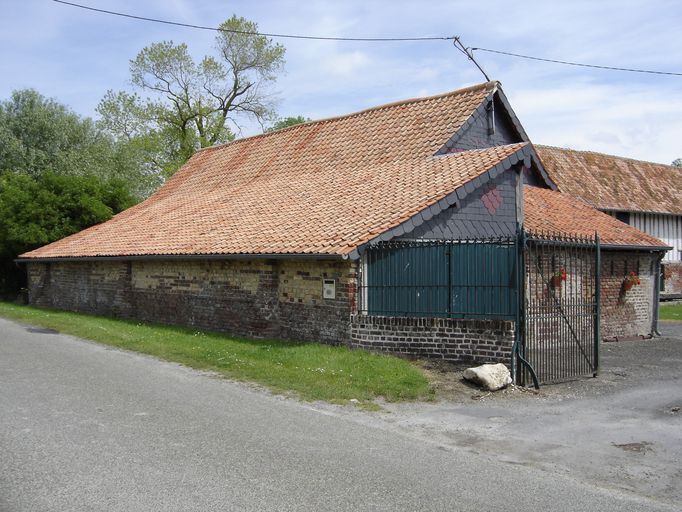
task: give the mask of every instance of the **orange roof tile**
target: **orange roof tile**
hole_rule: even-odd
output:
[[[603,245],[610,246],[632,246],[656,248],[663,248],[667,245],[660,240],[619,221],[615,218],[563,193],[531,186],[524,186],[524,223],[526,228],[531,231],[538,232],[558,233],[568,235],[577,235],[583,237],[591,237],[597,232]]]
[[[611,155],[536,145],[536,150],[546,170],[561,191],[603,210],[662,213],[682,215],[682,169],[666,165],[635,160]]]
[[[155,195],[106,222],[20,256],[26,258],[151,255],[224,254],[325,254],[344,255],[442,199],[467,182],[523,151],[524,143],[437,157],[432,156],[465,122],[482,101],[496,90],[497,83],[491,82],[443,95],[391,104],[347,116],[304,124],[198,151]]]

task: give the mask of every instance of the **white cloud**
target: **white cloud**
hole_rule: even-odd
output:
[[[358,73],[370,63],[370,59],[365,53],[358,51],[352,52],[333,54],[328,57],[325,57],[322,63],[322,69],[327,72],[337,75],[348,75],[352,73]]]
[[[574,87],[555,88],[549,91],[539,88],[528,89],[522,92],[509,94],[511,102],[533,142],[570,147],[576,149],[588,149],[630,157],[670,163],[682,150],[679,140],[682,133],[682,99],[671,91],[661,90],[654,96],[646,87],[634,87],[630,85],[612,85],[584,83]]]
[[[676,37],[682,17],[682,3],[676,0],[578,0],[570,2],[522,1],[510,12],[508,3],[498,0],[491,3],[397,0],[309,0],[303,4],[297,0],[224,1],[214,0],[100,0],[96,7],[214,26],[234,14],[256,21],[263,31],[330,36],[353,36],[460,35],[466,44],[554,58],[600,64],[682,71],[682,38]],[[681,78],[609,72],[528,61],[477,51],[477,58],[492,77],[501,80],[514,109],[535,142],[597,150],[663,162],[682,156],[682,105],[679,98]],[[90,116],[106,89],[126,87],[129,59],[148,43],[164,39],[187,42],[193,55],[199,57],[212,51],[214,33],[122,19],[37,0],[23,0],[4,10],[0,25],[0,97],[7,97],[13,88],[32,86],[69,104],[79,112]],[[287,71],[274,86],[281,98],[279,114],[323,117],[345,113],[404,98],[440,93],[482,81],[479,71],[447,41],[420,43],[351,43],[282,39],[287,49]]]

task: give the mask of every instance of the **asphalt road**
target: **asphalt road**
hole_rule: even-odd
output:
[[[671,505],[558,474],[500,460],[494,454],[479,454],[361,423],[331,409],[282,398],[172,364],[53,333],[43,333],[0,318],[0,511],[92,511],[333,510],[463,510],[490,511],[503,510],[604,511],[675,510]]]
[[[389,430],[402,432],[478,454],[498,455],[502,461],[543,470],[552,474],[563,474],[599,486],[625,490],[682,508],[682,343],[682,323],[661,322],[662,337],[654,339],[601,344],[601,372],[597,379],[589,378],[542,387],[539,392],[510,389],[474,400],[472,396],[481,397],[481,391],[462,385],[450,392],[448,400],[432,403],[413,403],[385,404],[385,411],[371,415],[356,415],[356,420]]]

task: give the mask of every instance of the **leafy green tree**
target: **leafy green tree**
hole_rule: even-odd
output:
[[[103,180],[95,176],[82,176],[45,173],[39,176],[33,176],[23,173],[5,173],[0,178],[0,291],[5,293],[15,290],[22,285],[22,274],[13,261],[17,255],[72,234],[90,226],[107,220],[117,213],[133,205],[136,200],[131,194],[126,183],[119,179]]]
[[[159,180],[144,168],[136,155],[129,152],[125,146],[116,142],[112,136],[97,127],[91,119],[81,117],[55,100],[46,98],[33,89],[14,91],[8,100],[0,102],[0,175],[10,172],[38,177],[47,172],[61,175],[96,176],[105,180],[114,178],[126,181],[134,194],[141,198],[158,186]]]
[[[166,41],[152,44],[141,51],[130,63],[131,81],[134,87],[147,95],[144,99],[136,93],[108,91],[98,107],[102,126],[117,138],[131,145],[132,150],[144,157],[147,165],[168,177],[198,149],[234,139],[233,129],[239,130],[246,119],[256,120],[262,124],[273,117],[273,103],[267,92],[267,85],[275,80],[283,66],[285,49],[264,36],[254,34],[258,29],[257,24],[235,15],[221,24],[216,40],[217,57],[205,56],[199,63],[190,55],[187,45]]]
[[[10,98],[0,102],[0,295],[15,290],[22,285],[22,273],[13,261],[18,254],[51,242],[109,218],[114,214],[132,205],[151,191],[160,182],[140,165],[139,157],[124,144],[118,142],[88,118],[82,118],[65,106],[30,89],[13,92]]]
[[[265,129],[265,133],[270,132],[311,121],[311,119],[299,115],[294,117],[290,116],[285,118],[279,119],[271,126]]]

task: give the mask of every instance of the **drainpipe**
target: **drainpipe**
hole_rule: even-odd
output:
[[[654,274],[655,276],[654,297],[654,307],[653,314],[652,331],[651,335],[661,336],[661,335],[658,329],[659,305],[660,297],[660,282],[661,262],[664,256],[664,253],[659,253],[655,266],[655,270]]]

